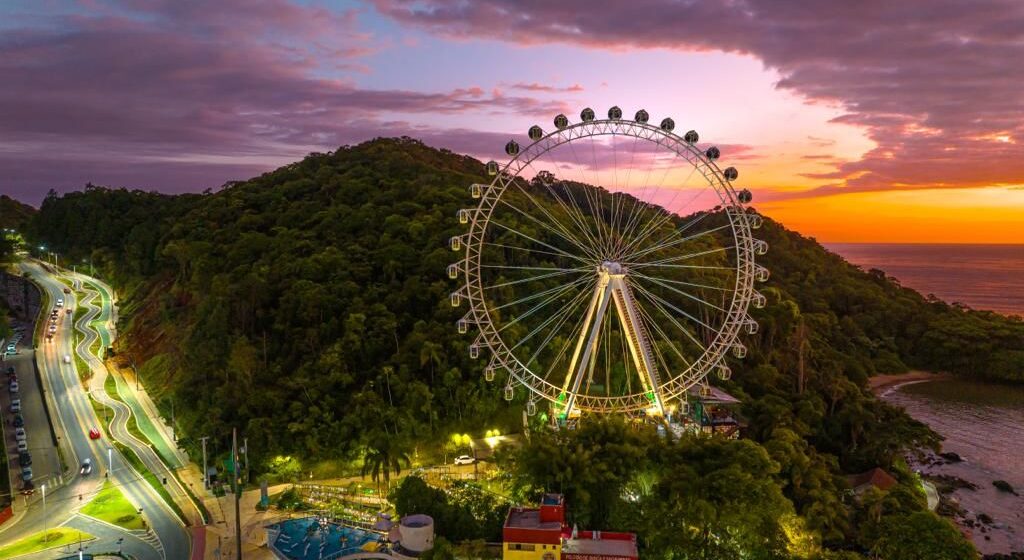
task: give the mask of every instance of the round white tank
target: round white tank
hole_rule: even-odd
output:
[[[401,537],[400,543],[402,547],[410,551],[419,553],[431,549],[433,545],[434,535],[434,521],[430,516],[422,514],[414,514],[402,518],[399,526],[399,530]]]

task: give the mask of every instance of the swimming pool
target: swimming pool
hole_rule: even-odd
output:
[[[267,528],[278,533],[271,544],[274,550],[290,560],[328,560],[374,548],[371,543],[377,543],[381,537],[373,533],[332,523],[321,524],[316,516],[307,518],[287,520]]]

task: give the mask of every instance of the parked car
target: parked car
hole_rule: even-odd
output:
[[[84,476],[91,474],[92,470],[92,465],[91,458],[86,458],[83,462],[80,467],[80,474]]]
[[[9,392],[13,394],[13,393],[17,393],[19,390],[19,386],[17,382],[18,381],[11,381],[9,385]]]
[[[27,441],[18,441],[17,444],[17,448],[19,452],[27,452],[28,450],[28,446]]]
[[[20,414],[15,414],[13,421],[13,425],[17,428],[23,427],[24,425],[24,419],[22,415]]]
[[[10,411],[13,413],[21,413],[21,403],[20,399],[13,399],[11,402]]]
[[[15,370],[13,366],[8,366],[6,369],[6,374],[9,376],[15,375]]]
[[[17,354],[17,351],[15,343],[11,343],[7,345],[6,352],[8,355],[12,355]]]
[[[19,465],[23,467],[31,466],[32,462],[32,458],[30,453],[26,451],[19,452]]]
[[[21,477],[23,481],[27,482],[32,480],[33,476],[33,472],[31,467],[27,466],[22,468]]]
[[[23,427],[21,428],[16,428],[15,431],[16,440],[20,441],[23,440],[27,439],[27,434],[24,428]]]
[[[472,464],[477,460],[473,457],[468,455],[462,455],[455,458],[454,463],[456,465],[467,465]]]

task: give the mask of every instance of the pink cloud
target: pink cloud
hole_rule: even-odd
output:
[[[1024,73],[1014,71],[1024,57],[1024,42],[1020,41],[1024,4],[1014,0],[990,0],[935,3],[929,0],[879,3],[864,3],[743,0],[736,2],[675,2],[651,0],[595,6],[585,0],[516,3],[516,17],[507,17],[509,3],[498,0],[464,2],[457,0],[375,0],[376,9],[396,20],[445,37],[499,39],[522,44],[564,43],[599,49],[666,48],[692,51],[722,51],[756,56],[782,75],[777,87],[797,92],[814,102],[838,103],[847,113],[837,121],[863,127],[877,146],[857,161],[837,162],[834,172],[820,178],[833,180],[815,194],[898,188],[960,187],[1021,184],[1024,177]]]

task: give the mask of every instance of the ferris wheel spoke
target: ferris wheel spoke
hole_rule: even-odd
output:
[[[591,272],[584,269],[568,269],[570,270],[565,270],[554,272],[508,281],[492,285],[484,286],[483,289],[495,289],[520,284],[529,282],[533,282],[545,279],[564,275],[575,274],[581,274],[585,272]]]
[[[585,289],[579,292],[575,297],[570,300],[536,328],[516,343],[510,350],[516,349],[534,336],[551,323],[557,320],[557,324],[551,330],[528,361],[524,365],[529,366],[544,349],[553,337],[558,333],[560,328],[568,319],[581,302],[585,300],[588,294]]]
[[[515,270],[530,270],[553,271],[557,271],[569,273],[574,272],[584,272],[593,270],[589,267],[566,268],[554,267],[528,266],[501,265],[480,265],[481,268]]]
[[[586,277],[582,277],[566,284],[558,285],[539,292],[532,293],[526,296],[492,308],[493,312],[545,297],[556,292],[563,292],[576,285],[591,280]]]
[[[575,282],[559,287],[558,291],[552,293],[546,298],[532,308],[517,316],[512,320],[501,327],[497,332],[501,332],[527,318],[552,302],[556,300],[562,295],[572,289],[576,283]]]
[[[711,303],[703,299],[678,289],[666,283],[664,283],[652,277],[644,277],[648,280],[662,287],[709,307],[727,314],[727,310],[721,307]]]
[[[668,312],[666,308],[670,309],[709,330],[715,330],[704,322],[660,297],[642,286],[634,282],[631,285],[652,304],[660,311],[674,324],[688,336],[694,343],[703,348],[703,344],[700,343],[689,330],[684,328],[678,321],[675,316]]]
[[[637,262],[625,261],[633,269],[641,269],[647,267],[692,259],[712,254],[725,252],[736,248],[734,244],[729,246],[721,247],[667,258],[655,261]]]
[[[626,231],[631,233],[642,223],[641,219],[645,210],[649,205],[641,199],[645,197],[648,185],[645,185],[642,191],[641,197],[635,199],[633,207],[630,213],[630,218],[628,222]],[[697,167],[692,168],[682,184],[683,187],[689,184],[690,180],[695,172]],[[663,208],[669,217],[672,213],[670,208]],[[678,189],[672,200],[678,195]],[[648,169],[648,180],[650,171]],[[626,246],[621,249],[625,250]]]
[[[651,280],[655,280],[672,284],[687,286],[702,289],[716,290],[726,292],[731,290],[725,287],[707,285],[671,279],[660,277],[653,277],[637,272],[633,272],[633,276],[640,278]]]
[[[712,185],[709,183],[702,188],[697,190],[678,211],[671,208],[682,189],[677,189],[673,197],[668,204],[663,206],[664,213],[654,219],[643,228],[626,248],[627,252],[639,247],[652,235],[675,216],[679,216],[679,210],[686,208],[706,192]],[[689,179],[697,168],[694,167],[685,184],[688,184]],[[675,232],[668,234],[671,236]]]
[[[553,250],[565,257],[580,261],[585,263],[589,261],[585,259],[554,246],[539,240],[531,236],[519,231],[514,228],[505,225],[492,219],[490,222],[491,223],[505,230],[530,240],[538,244]]]
[[[486,245],[490,247],[496,247],[505,249],[521,251],[552,256],[562,257],[566,256],[564,254],[525,247],[504,244],[493,242],[487,242]]]
[[[661,268],[687,269],[702,270],[735,270],[735,268],[709,265],[690,265],[668,264],[657,264],[647,263],[650,267]]]
[[[598,244],[594,238],[591,229],[586,225],[586,221],[569,187],[563,186],[573,207],[568,206],[563,199],[555,193],[549,184],[542,179],[540,182],[545,188],[549,194],[569,216],[580,233],[589,241],[592,251],[596,251]],[[527,165],[534,171],[535,175],[540,175],[540,171],[535,168],[531,162]],[[558,165],[557,160],[552,160],[560,173],[562,168]]]
[[[554,227],[522,211],[514,205],[503,199],[501,203],[555,234],[573,246],[590,255],[590,251],[577,240],[570,238]],[[492,219],[491,221],[508,230],[518,234],[531,241],[559,252],[563,255],[571,258],[583,261],[584,259],[545,243],[512,227],[499,222]]]
[[[631,255],[632,258],[639,258],[653,252],[698,238],[705,235],[730,228],[732,224],[727,224],[688,236],[682,237],[675,237],[681,235],[702,221],[702,220],[713,213],[710,212],[702,212],[679,228],[673,228],[673,231],[661,238],[659,241],[648,246]]]
[[[534,197],[530,194],[516,182],[513,182],[517,189],[525,195],[535,207],[540,210],[557,228],[561,232],[559,235],[585,252],[589,254],[594,255],[593,249],[585,244],[568,230],[568,228],[553,216],[550,213],[544,206],[538,203]],[[511,207],[525,216],[554,231],[555,229],[507,202],[502,200],[503,203]]]

